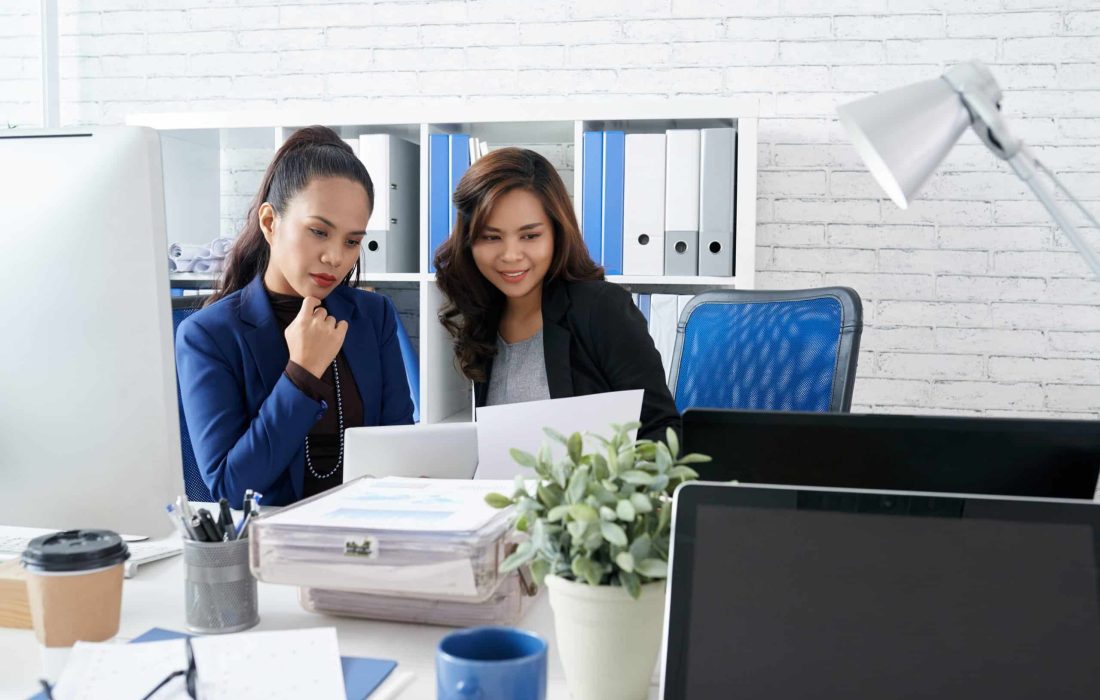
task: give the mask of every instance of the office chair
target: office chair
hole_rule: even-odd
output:
[[[862,306],[858,294],[850,288],[831,287],[817,289],[782,291],[726,290],[706,292],[693,298],[684,309],[678,323],[670,385],[679,412],[691,408],[717,408],[825,412],[846,412],[850,410],[862,324]]]
[[[179,383],[177,378],[177,398],[179,411],[181,446],[185,493],[189,500],[207,502],[214,501],[201,475],[192,447],[185,419]],[[206,296],[172,296],[173,339],[181,322],[190,315],[201,308]]]

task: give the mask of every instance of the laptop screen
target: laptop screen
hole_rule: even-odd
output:
[[[1010,501],[996,499],[691,484],[677,498],[664,698],[760,697],[805,698],[939,697],[944,698],[1100,698],[1100,587],[1097,529],[1100,506],[1068,502]]]
[[[1100,422],[1093,420],[1065,420],[979,417],[799,413],[692,409],[684,413],[683,444],[686,451],[712,455],[713,462],[697,468],[704,480],[849,488],[996,494],[1035,497],[1093,499],[1100,467]]]

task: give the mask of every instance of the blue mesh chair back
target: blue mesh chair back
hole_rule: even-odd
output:
[[[830,412],[850,410],[862,323],[862,309],[859,296],[853,289],[834,287],[805,290],[779,291],[728,290],[707,292],[690,300],[679,320],[670,385],[679,412],[694,408]]]
[[[192,447],[185,419],[180,389],[177,375],[177,398],[179,410],[182,461],[185,492],[189,500],[210,502],[214,500],[202,478]],[[185,318],[199,309],[205,300],[203,296],[173,296],[172,302],[173,338],[180,324]]]

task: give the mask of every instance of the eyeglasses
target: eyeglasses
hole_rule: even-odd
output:
[[[188,665],[185,670],[179,670],[171,673],[141,699],[150,700],[159,691],[177,677],[184,676],[188,697],[194,700],[198,700],[197,685],[198,687],[197,670],[190,637],[186,637],[185,644]],[[39,680],[47,700],[57,700],[52,693],[52,688],[46,680]]]

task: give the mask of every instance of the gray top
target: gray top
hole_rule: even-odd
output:
[[[486,403],[490,406],[549,399],[550,395],[548,385],[544,355],[543,333],[542,328],[530,338],[510,345],[497,335],[497,354],[493,362]]]

